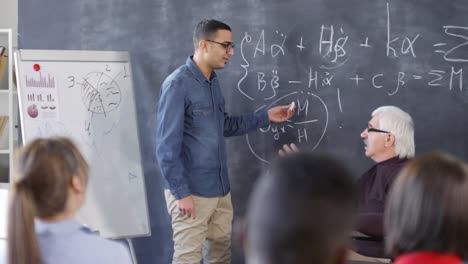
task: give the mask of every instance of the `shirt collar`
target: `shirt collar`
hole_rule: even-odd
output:
[[[194,76],[197,81],[201,83],[208,81],[199,68],[195,63],[193,60],[193,55],[187,58],[186,63],[187,66]],[[211,79],[210,81],[214,80],[217,76],[214,70],[211,74]]]
[[[409,253],[401,255],[395,259],[394,264],[441,264],[439,263],[448,264],[459,264],[463,261],[460,257],[454,254],[442,253],[426,251],[417,252]]]
[[[393,157],[388,159],[380,162],[376,164],[379,165],[389,164],[393,164],[396,163],[394,164],[405,162],[408,160],[406,158],[400,159],[399,156],[395,156]]]
[[[50,222],[47,222],[39,220],[35,220],[35,226],[36,232],[37,234],[54,233],[65,233],[72,232],[78,230],[82,228],[82,225],[75,220],[73,219],[68,219],[66,220]]]

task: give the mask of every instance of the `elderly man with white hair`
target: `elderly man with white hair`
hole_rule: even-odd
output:
[[[393,106],[382,106],[373,111],[372,117],[367,126],[361,134],[365,144],[365,155],[373,160],[376,164],[363,174],[358,181],[359,198],[358,201],[358,222],[356,230],[367,236],[363,237],[355,237],[353,241],[354,249],[360,254],[372,257],[385,258],[383,241],[384,237],[383,232],[383,218],[384,208],[388,192],[392,183],[401,169],[410,158],[414,157],[415,148],[414,139],[414,126],[413,121],[409,114],[397,107]]]

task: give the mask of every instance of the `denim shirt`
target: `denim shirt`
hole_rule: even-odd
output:
[[[162,84],[157,115],[156,142],[156,154],[165,186],[169,189],[177,200],[192,195],[207,197],[221,197],[230,192],[226,154],[226,148],[224,137],[235,136],[244,134],[269,124],[268,114],[266,110],[239,116],[229,116],[225,111],[225,101],[221,92],[218,80],[214,71],[211,75],[211,81],[207,79],[189,56],[186,63],[170,74]]]

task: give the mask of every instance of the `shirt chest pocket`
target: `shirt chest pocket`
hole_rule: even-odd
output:
[[[213,114],[213,110],[210,104],[208,103],[194,103],[192,109],[192,116],[193,114],[194,118],[199,117],[205,117],[210,116]]]
[[[214,114],[212,106],[208,103],[196,103],[192,105],[191,112],[192,126],[195,127],[205,127],[205,128],[210,125],[207,125],[211,123],[214,118]]]

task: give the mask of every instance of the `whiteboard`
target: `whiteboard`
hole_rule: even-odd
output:
[[[79,221],[98,231],[101,236],[108,238],[135,237],[150,234],[144,177],[139,144],[135,102],[133,91],[130,59],[128,52],[95,51],[42,50],[20,50],[15,53],[17,74],[19,103],[23,142],[27,143],[38,137],[61,136],[70,137],[75,141],[90,165],[90,175],[85,203],[78,215]]]

